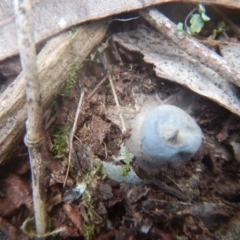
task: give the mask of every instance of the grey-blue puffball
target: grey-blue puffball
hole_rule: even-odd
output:
[[[190,159],[198,150],[201,144],[202,140],[202,133],[200,128],[195,121],[191,116],[181,109],[175,106],[171,105],[162,105],[155,108],[148,114],[144,120],[141,131],[141,139],[142,145],[147,154],[153,159],[153,165],[155,161],[160,164],[171,163],[177,163],[186,161]]]

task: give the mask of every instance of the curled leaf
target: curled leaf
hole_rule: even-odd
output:
[[[201,14],[206,12],[204,5],[200,4],[198,6],[198,12]]]
[[[201,13],[201,18],[204,20],[202,21],[208,22],[206,21],[210,21],[210,17],[208,17],[205,13]]]

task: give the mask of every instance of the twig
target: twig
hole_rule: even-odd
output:
[[[193,13],[197,11],[197,8],[195,8],[191,11],[190,12],[185,19],[184,23],[184,27],[185,31],[187,30],[189,26],[188,27],[188,22],[190,18],[191,16],[192,18]]]
[[[107,72],[106,78],[108,76],[109,81],[112,89],[113,95],[115,100],[119,115],[122,125],[122,131],[124,134],[127,130],[123,116],[122,112],[118,99],[113,82],[111,74],[108,73],[111,71],[109,65],[105,59],[102,54],[103,53],[97,50],[96,52],[104,68]],[[99,83],[103,84],[101,83],[105,78]]]
[[[208,46],[213,47],[224,45],[238,46],[239,48],[240,44],[239,43],[231,42],[232,41],[221,40],[217,40],[209,38],[205,39],[198,39],[198,41]]]
[[[68,165],[66,174],[63,186],[65,187],[66,181],[69,173],[71,162],[71,157],[73,142],[73,138],[76,130],[77,122],[81,109],[84,95],[84,91],[82,91],[80,99],[78,105],[75,117],[73,126],[70,134],[69,141],[69,148],[68,161]]]
[[[155,178],[154,175],[151,174],[145,170],[141,168],[138,167],[134,169],[136,171],[137,175],[141,177],[141,178],[145,180],[143,181],[147,184],[152,184],[156,186],[167,193],[180,199],[184,201],[188,201],[189,200],[187,195],[184,193],[174,188],[169,186]]]
[[[109,74],[107,73],[105,77],[98,83],[94,89],[87,97],[88,100],[93,96],[100,87],[108,78]]]
[[[115,59],[116,60],[118,61],[120,66],[123,66],[123,62],[118,50],[114,41],[111,39],[110,43],[112,48],[112,52],[113,56]]]
[[[127,129],[125,123],[122,112],[118,99],[115,89],[113,82],[112,77],[113,76],[109,75],[109,80],[112,90],[113,94],[116,104],[118,111],[122,126],[122,132],[125,133],[126,133]]]
[[[16,21],[18,38],[18,42],[21,60],[21,64],[26,81],[27,109],[28,113],[28,119],[26,124],[27,130],[24,141],[28,148],[30,160],[32,176],[33,201],[34,209],[35,222],[37,235],[43,235],[46,230],[46,211],[44,199],[44,171],[41,151],[42,139],[42,107],[40,85],[38,79],[38,75],[35,46],[33,34],[33,22],[32,13],[31,0],[14,0],[15,12],[17,16]]]
[[[178,47],[192,56],[198,61],[208,67],[212,69],[221,76],[239,87],[240,87],[240,72],[234,68],[228,65],[227,61],[226,61],[221,57],[206,47],[195,40],[190,36],[186,34],[180,35],[178,33],[176,25],[172,22],[159,11],[155,9],[149,9],[144,11],[140,11],[140,15],[160,32],[172,40]]]
[[[173,196],[174,196],[183,201],[187,201],[189,200],[186,194],[183,193],[179,191],[178,190],[171,187],[162,182],[159,181],[155,179],[154,180],[146,181],[146,183],[155,185],[156,186],[165,192]]]

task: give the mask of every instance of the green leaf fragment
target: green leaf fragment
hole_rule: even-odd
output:
[[[125,165],[121,173],[120,174],[120,175],[125,177],[127,176],[129,171],[130,171],[130,163],[134,157],[135,156],[131,153],[129,151],[122,143],[120,150],[121,155],[124,157],[124,160],[126,164]]]
[[[183,23],[179,22],[177,25],[178,36],[183,36],[184,32],[184,28],[183,25],[184,27]]]
[[[202,21],[208,22],[206,21],[210,21],[210,17],[208,17],[205,13],[201,13],[201,18],[204,20]]]
[[[183,31],[183,24],[184,23],[180,22],[177,24],[177,30],[179,31]]]
[[[190,28],[190,33],[193,34],[197,33],[198,34],[202,29],[204,25],[204,23],[203,19],[202,19],[200,14],[193,14],[190,20],[190,24],[191,24],[189,28]]]
[[[217,31],[217,32],[221,32],[227,29],[226,23],[222,21],[219,23],[218,22]]]
[[[201,4],[199,4],[198,7],[198,12],[201,14],[206,12],[205,7]]]

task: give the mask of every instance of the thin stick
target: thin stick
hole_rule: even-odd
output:
[[[118,99],[115,89],[113,82],[112,77],[113,76],[109,75],[109,80],[112,90],[113,94],[116,104],[118,111],[122,126],[122,132],[125,133],[126,133],[127,129],[125,123],[122,112]]]
[[[108,72],[105,77],[98,83],[94,89],[87,97],[88,100],[93,96],[100,87],[107,79],[109,75]]]
[[[73,143],[73,139],[76,129],[78,119],[81,109],[84,95],[84,91],[82,91],[80,99],[78,105],[75,117],[73,126],[70,134],[69,141],[69,147],[68,162],[68,166],[64,182],[63,186],[65,187],[66,181],[69,173],[71,162],[71,155]]]
[[[32,177],[33,199],[35,222],[37,235],[43,235],[46,230],[46,211],[44,199],[44,171],[42,161],[41,147],[42,143],[42,107],[40,85],[39,86],[36,58],[36,53],[33,32],[33,22],[32,13],[31,0],[14,0],[15,11],[16,15],[16,21],[18,38],[18,42],[23,72],[26,80],[26,93],[27,101],[28,119],[26,124],[27,126],[27,133],[25,136],[25,143],[28,147],[31,167]]]
[[[193,13],[197,11],[197,8],[194,8],[187,16],[185,19],[184,24],[185,31],[187,31],[188,26],[188,22],[190,18],[191,16],[192,18]]]
[[[188,201],[188,196],[185,194],[181,192],[176,189],[171,187],[166,184],[155,179],[153,181],[149,180],[151,181],[146,181],[146,183],[150,183],[158,187],[162,190],[173,196],[177,197],[177,198],[182,200],[183,201]]]
[[[97,50],[96,52],[100,60],[103,65],[104,69],[108,72],[106,77],[108,76],[109,81],[112,89],[113,95],[115,100],[119,115],[122,125],[122,131],[124,134],[127,130],[124,119],[122,113],[122,112],[118,99],[113,82],[111,74],[109,74],[110,70],[110,68],[107,61],[106,61],[101,52]],[[105,79],[106,78],[104,78],[101,82]]]
[[[140,15],[154,27],[160,32],[172,40],[178,47],[192,56],[198,61],[205,65],[213,70],[221,76],[237,86],[240,87],[240,72],[231,66],[221,57],[194,39],[190,36],[186,34],[180,35],[178,32],[176,25],[172,22],[160,12],[156,9],[146,9],[148,10],[140,11]]]

